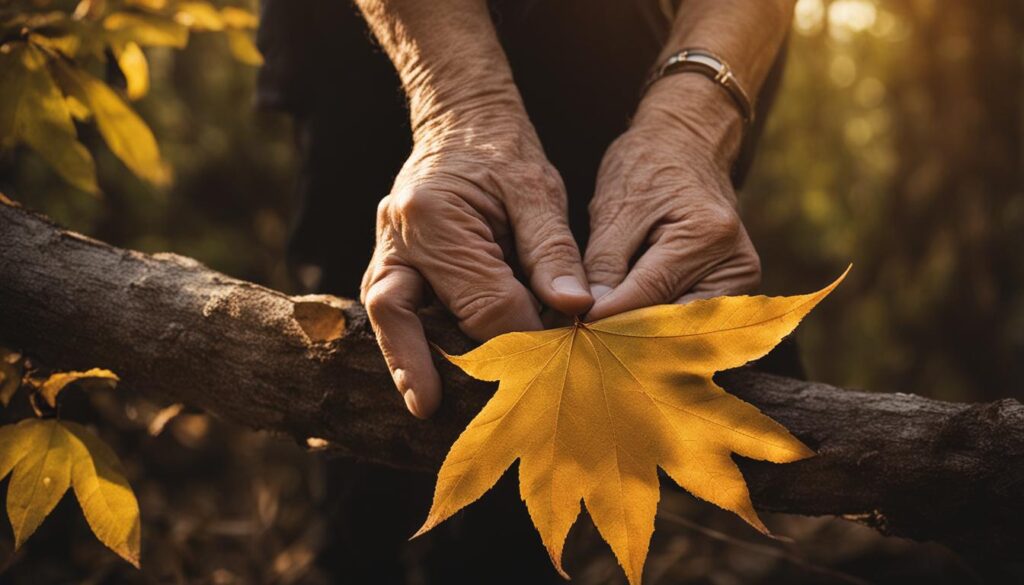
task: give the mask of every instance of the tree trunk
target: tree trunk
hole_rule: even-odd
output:
[[[0,340],[60,369],[107,367],[121,375],[123,386],[163,400],[186,402],[232,422],[287,434],[304,443],[311,437],[326,440],[332,450],[367,461],[428,471],[436,470],[452,441],[493,392],[493,385],[473,380],[438,359],[446,390],[444,406],[434,419],[420,422],[407,414],[392,384],[362,307],[353,301],[324,296],[293,297],[217,273],[190,259],[170,254],[149,255],[120,249],[59,228],[43,218],[0,199]],[[761,408],[820,454],[815,458],[787,465],[740,461],[755,503],[762,510],[811,515],[842,515],[866,522],[885,533],[941,542],[966,553],[1006,557],[1019,553],[1024,522],[1024,406],[1010,399],[984,404],[951,404],[911,395],[859,392],[740,369],[717,376],[729,392]],[[429,338],[449,351],[460,352],[471,346],[445,315],[424,313]]]

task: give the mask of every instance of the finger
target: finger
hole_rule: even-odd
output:
[[[585,252],[584,264],[590,288],[596,302],[624,280],[628,272],[630,259],[635,252],[640,242],[633,245],[628,244],[625,237],[616,234],[615,226],[592,228],[592,235]]]
[[[674,302],[708,274],[735,250],[740,228],[738,222],[712,228],[705,225],[702,229],[696,230],[684,223],[663,226],[655,236],[655,242],[637,261],[621,284],[598,300],[586,317],[591,320],[599,319],[623,312],[643,307]]]
[[[648,239],[652,224],[644,218],[649,214],[643,213],[634,218],[636,207],[625,203],[625,199],[614,180],[611,187],[605,187],[606,183],[602,178],[605,172],[602,166],[602,172],[598,179],[597,191],[589,207],[591,234],[584,256],[584,265],[595,302],[609,293],[627,277],[631,261]]]
[[[731,257],[726,261],[714,267],[710,273],[693,285],[691,289],[674,302],[684,304],[693,300],[711,298],[719,296],[752,294],[756,292],[760,286],[761,280],[761,267],[759,258],[748,238],[746,238],[746,245],[742,246],[741,251]]]
[[[430,351],[422,325],[415,311],[422,302],[424,286],[423,278],[414,269],[399,265],[391,265],[378,268],[376,279],[365,292],[365,304],[370,321],[396,387],[403,396],[408,409],[414,415],[420,418],[426,418],[433,414],[441,401],[441,385],[440,378],[432,363]]]
[[[546,187],[538,195],[536,205],[531,205],[529,201],[508,209],[515,236],[516,249],[521,265],[529,278],[532,289],[544,304],[568,315],[583,314],[593,303],[578,247],[568,224],[564,188],[557,176],[548,178]]]
[[[516,279],[485,221],[461,199],[438,196],[436,192],[418,192],[414,190],[402,194],[397,203],[409,226],[423,226],[411,233],[407,244],[408,262],[427,280],[440,301],[457,318],[460,328],[469,336],[482,341],[503,333],[541,329],[542,325],[531,294],[523,284]]]

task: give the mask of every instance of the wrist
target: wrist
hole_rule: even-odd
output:
[[[673,133],[691,145],[695,143],[728,172],[739,151],[745,126],[742,114],[730,95],[713,81],[699,74],[683,73],[665,77],[654,83],[648,90],[640,104],[632,122],[631,127],[659,128]]]
[[[527,118],[523,103],[503,54],[489,55],[488,50],[461,59],[451,55],[431,57],[426,55],[400,72],[409,101],[411,125],[415,142],[449,133],[486,130],[497,131],[514,128]]]
[[[450,92],[432,90],[417,98],[410,92],[410,119],[415,144],[473,137],[493,137],[520,133],[527,127],[533,135],[525,108],[515,87],[467,83],[473,89],[454,89]]]

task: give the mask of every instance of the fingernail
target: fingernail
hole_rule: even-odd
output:
[[[406,390],[404,393],[404,398],[407,408],[410,412],[412,414],[418,418],[422,418],[416,398],[415,393],[411,390]]]
[[[596,284],[591,286],[591,294],[596,301],[605,296],[612,291],[612,287],[604,285]]]
[[[559,293],[572,296],[590,296],[590,292],[585,289],[576,277],[572,276],[560,276],[552,280],[552,288]]]

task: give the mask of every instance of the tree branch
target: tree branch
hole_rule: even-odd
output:
[[[491,385],[475,381],[439,360],[446,391],[444,408],[432,421],[419,421],[408,415],[390,380],[362,307],[355,302],[326,296],[293,297],[214,272],[192,260],[171,254],[148,255],[120,249],[59,228],[44,218],[0,200],[0,335],[4,342],[60,368],[108,367],[121,375],[124,386],[169,401],[184,401],[237,424],[289,434],[302,442],[311,437],[326,439],[338,451],[370,462],[434,471],[458,433],[494,391]],[[809,515],[845,515],[870,524],[886,533],[941,542],[967,553],[1008,556],[1019,552],[1024,522],[1024,405],[1009,399],[986,404],[953,404],[911,395],[860,392],[737,369],[718,376],[725,389],[763,409],[819,453],[815,458],[787,465],[740,461],[759,509]],[[429,337],[447,350],[461,352],[471,346],[444,315],[425,314]]]

